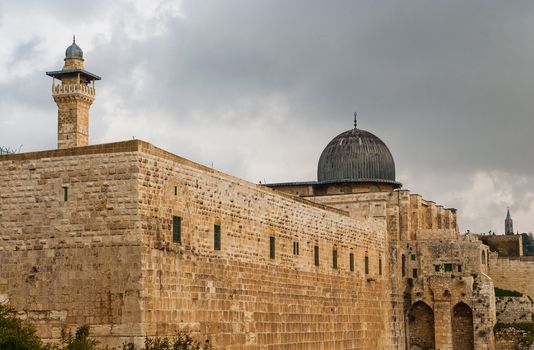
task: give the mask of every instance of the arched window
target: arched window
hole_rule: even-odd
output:
[[[482,250],[481,256],[482,264],[485,265],[486,265],[486,255],[485,250]]]

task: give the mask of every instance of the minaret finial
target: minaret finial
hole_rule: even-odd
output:
[[[354,128],[357,129],[357,112],[354,112]]]
[[[73,33],[73,44],[75,44],[75,36]]]

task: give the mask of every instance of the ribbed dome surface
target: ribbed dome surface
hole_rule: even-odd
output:
[[[395,166],[393,158],[389,150],[381,139],[371,133],[360,129],[355,128],[339,135],[330,142],[323,151],[320,157],[318,167],[318,183],[341,182],[378,182],[395,183]]]
[[[74,42],[66,49],[65,57],[68,58],[66,59],[73,58],[82,59],[83,57],[83,52],[79,46]]]

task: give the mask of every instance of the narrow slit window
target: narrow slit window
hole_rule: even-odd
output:
[[[379,275],[382,275],[383,271],[382,260],[383,259],[379,258]]]
[[[320,261],[319,260],[319,247],[320,246],[316,245],[314,247],[314,262],[315,266],[319,266]]]
[[[68,187],[64,186],[66,187],[63,187],[63,196],[64,202],[67,202],[68,200]]]
[[[214,250],[221,250],[221,226],[216,224],[215,226],[214,224]]]
[[[458,268],[458,272],[462,272],[462,265],[458,265],[457,268]]]
[[[412,274],[413,278],[418,278],[418,272],[417,268],[415,268],[412,270]]]
[[[354,272],[354,255],[355,254],[351,253],[349,255],[349,267],[351,272]]]
[[[367,255],[365,258],[365,274],[369,274],[369,259]]]
[[[402,266],[402,277],[405,277],[406,275],[406,256],[404,255],[401,256]]]
[[[273,236],[271,236],[269,241],[270,253],[270,259],[275,259],[275,237]]]
[[[293,244],[293,254],[295,255],[299,255],[299,243],[298,241],[294,241]]]
[[[173,242],[176,243],[181,243],[181,217],[177,216],[173,216],[172,231],[173,237]]]
[[[174,195],[177,196],[177,186],[174,186]]]
[[[338,268],[338,263],[337,259],[338,261],[337,249],[334,248],[332,252],[332,258],[333,268],[336,269]]]

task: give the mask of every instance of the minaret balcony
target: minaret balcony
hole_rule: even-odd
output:
[[[52,93],[53,97],[58,97],[72,95],[83,95],[90,98],[94,99],[96,92],[95,88],[91,86],[84,84],[60,84],[52,86]]]

